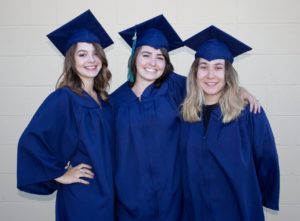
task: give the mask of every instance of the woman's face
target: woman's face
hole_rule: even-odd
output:
[[[142,46],[138,53],[136,60],[136,67],[137,71],[136,76],[136,83],[141,82],[143,82],[152,83],[160,77],[161,77],[164,72],[166,65],[166,61],[160,49],[156,49],[152,47],[148,46]]]
[[[223,90],[225,86],[225,60],[223,59],[218,59],[210,61],[206,60],[207,59],[200,58],[198,66],[197,75],[197,81],[198,87],[202,89],[204,93],[205,97],[206,104],[213,104],[218,102],[220,97],[221,97]]]
[[[102,63],[100,59],[95,50],[95,46],[91,43],[79,42],[78,44],[77,42],[77,47],[74,55],[75,57],[75,67],[77,71],[79,74],[79,76],[83,81],[88,79],[95,78],[98,74],[101,69],[102,65]]]

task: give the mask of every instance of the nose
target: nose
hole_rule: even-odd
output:
[[[208,70],[207,77],[210,78],[214,77],[214,69],[212,68],[208,68]]]
[[[95,60],[95,55],[91,54],[93,55],[89,55],[89,62],[94,62]]]
[[[154,66],[156,65],[156,58],[154,57],[149,58],[151,59],[150,62],[151,65]]]

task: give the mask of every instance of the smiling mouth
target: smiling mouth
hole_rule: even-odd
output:
[[[93,66],[85,66],[85,69],[90,70],[96,70],[97,68],[97,66],[95,65]]]
[[[208,82],[204,84],[208,85],[206,86],[212,87],[218,84],[216,83],[218,82]]]
[[[152,73],[154,73],[158,71],[155,69],[149,68],[145,68],[146,71]]]

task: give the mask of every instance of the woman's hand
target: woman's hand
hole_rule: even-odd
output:
[[[89,184],[89,182],[81,178],[85,177],[86,178],[94,178],[94,174],[91,170],[92,168],[90,165],[82,163],[83,164],[80,164],[75,167],[70,166],[64,175],[55,179],[58,182],[62,184],[69,184],[76,183]]]
[[[250,93],[245,89],[245,88],[241,87],[239,89],[239,94],[241,98],[245,101],[247,101],[250,105],[250,111],[254,113],[260,113],[260,110],[261,106],[258,99],[257,99]]]

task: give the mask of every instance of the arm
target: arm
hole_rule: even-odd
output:
[[[263,110],[262,109],[261,114],[253,116],[253,135],[254,143],[253,141],[254,149],[254,158],[257,174],[258,179],[260,186],[262,198],[263,206],[275,210],[279,210],[279,200],[280,180],[280,176],[278,159],[275,142],[271,128],[267,118]]]
[[[40,194],[50,194],[56,190],[60,185],[54,180],[66,173],[65,167],[77,148],[78,139],[77,124],[74,114],[74,108],[69,95],[65,91],[59,90],[51,94],[43,103],[34,115],[32,119],[20,138],[18,146],[17,177],[17,185],[20,190],[31,193]]]

